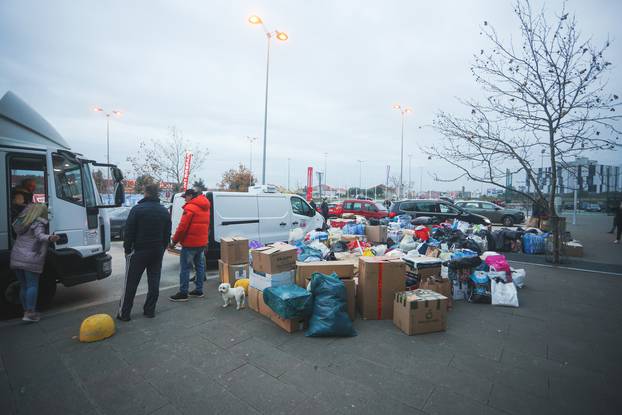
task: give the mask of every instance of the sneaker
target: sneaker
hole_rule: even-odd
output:
[[[155,313],[143,313],[144,317],[149,318],[155,318]]]
[[[204,297],[204,293],[195,289],[187,294],[189,295],[187,296],[197,298],[202,298]]]
[[[37,322],[41,319],[40,318],[37,313],[33,312],[25,312],[23,316],[22,321],[31,322]]]
[[[121,321],[128,322],[132,319],[129,317],[125,317],[118,314],[116,317],[116,319]]]
[[[170,296],[169,299],[170,301],[179,302],[183,302],[188,301],[188,294],[184,294],[184,293],[179,292],[174,295]]]
[[[620,241],[618,240],[614,240],[613,244],[614,243],[615,244],[619,244]]]

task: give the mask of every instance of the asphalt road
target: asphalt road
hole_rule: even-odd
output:
[[[60,312],[83,307],[88,305],[109,302],[119,299],[123,288],[125,273],[125,259],[122,245],[122,241],[113,241],[111,249],[109,253],[112,257],[112,275],[105,279],[71,287],[58,286],[53,305],[47,312],[51,313]],[[160,288],[164,289],[179,286],[179,257],[167,252],[164,255]],[[147,292],[147,283],[146,274],[144,274],[138,289],[137,296]],[[218,276],[217,270],[208,270],[207,277],[213,278]],[[162,298],[158,301],[166,300]]]

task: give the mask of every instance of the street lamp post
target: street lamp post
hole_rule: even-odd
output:
[[[413,154],[409,154],[408,156],[409,160],[409,168],[408,172],[409,176],[408,185],[408,197],[411,198],[412,198],[412,174],[411,176],[412,160]]]
[[[282,41],[286,41],[288,37],[287,33],[276,30],[271,31],[266,28],[263,21],[259,16],[254,15],[248,18],[249,23],[261,25],[267,38],[267,50],[266,71],[265,94],[264,119],[264,128],[262,164],[262,185],[266,185],[266,154],[267,132],[267,122],[268,100],[269,71],[270,53],[270,48],[271,40],[273,36]]]
[[[358,163],[359,161],[359,192],[362,191],[362,165],[365,160],[357,160]]]
[[[395,104],[392,108],[400,111],[401,117],[401,141],[400,170],[399,193],[400,198],[403,198],[403,172],[404,138],[404,134],[405,114],[412,112],[412,108],[402,106],[401,104]]]
[[[327,159],[328,153],[326,152],[324,152],[324,182],[327,183]]]
[[[109,127],[110,115],[118,117],[122,116],[122,112],[117,110],[113,110],[109,112],[100,107],[95,107],[92,111],[103,113],[106,117],[106,132],[107,160],[107,164],[110,164],[110,160],[109,131]]]

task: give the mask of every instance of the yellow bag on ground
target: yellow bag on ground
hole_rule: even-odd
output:
[[[88,317],[83,321],[80,327],[79,340],[82,342],[95,342],[112,336],[115,332],[115,323],[111,316],[107,314],[97,314]]]
[[[245,295],[248,296],[249,284],[249,279],[247,278],[243,279],[239,279],[235,282],[234,287],[235,288],[239,287],[243,287],[245,292]]]

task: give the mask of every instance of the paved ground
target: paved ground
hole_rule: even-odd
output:
[[[289,335],[251,310],[222,309],[215,293],[216,281],[209,281],[209,298],[182,304],[160,300],[156,319],[145,319],[139,314],[142,297],[138,299],[133,321],[118,325],[118,333],[106,341],[81,345],[74,337],[83,318],[97,312],[115,313],[115,302],[44,318],[39,324],[9,323],[0,327],[0,400],[3,414],[180,414],[246,414],[263,413],[338,414],[342,413],[467,414],[551,414],[620,413],[622,378],[622,314],[619,309],[622,278],[528,266],[528,286],[520,292],[521,309],[510,309],[459,302],[451,313],[447,332],[409,337],[397,330],[390,321],[356,321],[357,337],[341,339],[311,339],[300,333]]]

